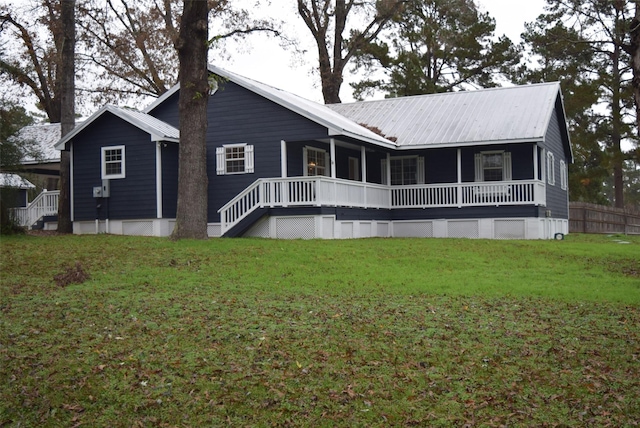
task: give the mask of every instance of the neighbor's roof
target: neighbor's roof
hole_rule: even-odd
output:
[[[239,75],[209,64],[209,71],[284,107],[323,126],[328,128],[328,137],[341,135],[383,146],[396,148],[395,143],[362,126],[341,114],[335,112],[326,106],[274,87]],[[161,104],[169,97],[179,90],[179,84],[173,87],[146,108],[143,112],[148,113]]]
[[[38,154],[42,155],[37,158],[30,154],[28,154],[21,159],[21,163],[26,164],[60,162],[60,155],[59,151],[55,149],[55,145],[60,138],[60,123],[50,123],[48,124],[43,124],[31,125],[21,128],[16,135],[12,138],[23,141],[33,141],[39,148]]]
[[[16,174],[8,173],[0,173],[0,187],[8,188],[27,189],[35,188],[36,186],[32,184],[32,183]]]
[[[409,148],[458,146],[462,144],[484,144],[507,143],[543,140],[560,92],[559,82],[531,85],[416,96],[343,104],[335,104],[326,106],[356,122],[378,128],[386,137],[395,137],[399,147]]]
[[[105,105],[80,125],[56,143],[55,148],[59,150],[63,149],[65,144],[73,138],[99,117],[108,112],[128,122],[151,135],[152,141],[164,141],[179,142],[179,130],[172,126],[152,116],[145,113],[130,109],[124,109],[109,105]]]

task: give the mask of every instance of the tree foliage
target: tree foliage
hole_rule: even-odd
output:
[[[354,0],[298,0],[298,12],[313,36],[318,50],[318,66],[321,82],[324,102],[328,104],[342,102],[339,95],[346,66],[359,49],[375,40],[388,22],[400,9],[406,1],[400,0],[358,1]],[[350,27],[347,21],[360,18],[364,25]]]
[[[631,83],[629,48],[629,28],[633,15],[633,1],[611,0],[547,0],[546,11],[535,22],[528,25],[524,37],[530,60],[520,75],[521,81],[534,82],[556,80],[561,81],[566,102],[568,118],[576,160],[571,169],[571,199],[600,203],[606,197],[607,177],[613,176],[613,199],[617,207],[624,207],[624,162],[628,155],[622,151],[623,143],[637,144],[633,131]]]
[[[19,6],[0,5],[0,35],[4,41],[0,51],[0,82],[6,87],[12,84],[18,85],[18,96],[35,96],[38,102],[38,107],[45,112],[50,122],[56,123],[61,121],[61,56],[64,39],[62,30],[61,9],[61,2],[54,0],[27,0]]]
[[[178,55],[172,43],[178,37],[181,15],[180,2],[169,0],[139,0],[134,2],[123,0],[83,0],[78,8],[84,48],[79,57],[87,69],[91,70],[94,78],[89,85],[85,82],[85,90],[91,92],[97,100],[101,102],[140,96],[159,96],[176,84],[178,77]],[[258,32],[273,35],[280,35],[279,25],[272,21],[255,19],[248,10],[240,8],[230,0],[209,0],[208,5],[211,11],[209,25],[213,34],[209,41],[209,48],[218,55],[224,55],[224,41],[241,39],[249,34]]]
[[[494,41],[495,20],[486,13],[480,13],[474,0],[416,0],[407,3],[400,13],[396,14],[382,37],[369,43],[358,52],[356,68],[368,72],[369,76],[382,69],[386,77],[378,79],[372,78],[353,84],[354,96],[359,99],[378,90],[385,92],[388,96],[402,96],[441,92],[473,86],[482,87],[498,86],[498,77],[508,73],[519,61],[519,52],[506,36]]]
[[[18,165],[23,157],[28,155],[35,158],[39,157],[39,147],[35,142],[16,138],[16,135],[20,129],[33,123],[33,119],[23,107],[12,101],[4,99],[0,99],[0,168],[4,169],[8,168],[13,170]]]

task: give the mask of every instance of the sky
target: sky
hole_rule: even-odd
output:
[[[277,17],[288,20],[287,32],[296,35],[301,47],[306,50],[305,54],[295,59],[290,50],[284,50],[274,39],[257,42],[255,40],[246,42],[234,52],[233,59],[213,60],[219,67],[287,91],[317,102],[323,102],[318,75],[314,73],[318,55],[311,35],[293,7],[289,9],[281,9],[283,15]],[[480,10],[488,12],[496,21],[496,36],[507,35],[516,45],[520,40],[520,35],[524,30],[524,23],[534,21],[543,11],[545,0],[477,0]],[[353,101],[348,73],[345,73],[345,82],[342,86],[340,95],[343,102]]]

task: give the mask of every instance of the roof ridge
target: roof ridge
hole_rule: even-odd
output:
[[[556,81],[552,82],[533,83],[522,85],[505,86],[486,88],[482,88],[465,91],[445,92],[426,94],[411,95],[385,98],[380,99],[357,101],[345,103],[341,103],[327,104],[328,107],[343,105],[351,105],[380,102],[389,102],[395,100],[412,99],[430,97],[439,97],[478,93],[483,93],[493,91],[524,89],[536,86],[550,86],[559,85],[559,82]]]

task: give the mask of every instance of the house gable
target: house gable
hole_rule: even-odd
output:
[[[149,134],[138,127],[109,112],[96,118],[70,141],[72,154],[74,160],[72,174],[74,206],[74,221],[92,220],[98,217],[104,219],[155,218],[157,214],[156,185],[156,143],[152,142]],[[93,188],[102,185],[102,152],[104,147],[120,147],[124,147],[126,173],[124,178],[110,180],[110,197],[100,201],[93,197]]]

